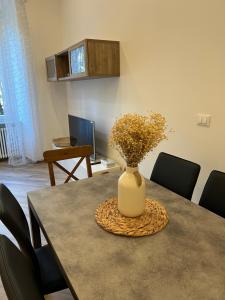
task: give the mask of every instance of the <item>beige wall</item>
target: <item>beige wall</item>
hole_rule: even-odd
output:
[[[67,83],[68,112],[95,120],[98,133],[105,142],[110,129],[116,117],[125,112],[133,112],[146,113],[152,110],[160,112],[166,116],[169,127],[175,132],[168,134],[168,141],[163,142],[156,151],[147,157],[141,165],[141,169],[146,178],[150,175],[154,162],[159,151],[166,151],[174,154],[200,163],[202,167],[201,174],[193,197],[197,201],[208,174],[213,168],[225,171],[225,143],[224,139],[225,117],[225,20],[224,16],[225,2],[221,0],[172,0],[168,1],[164,0],[116,0],[112,1],[98,0],[61,0],[63,16],[63,46],[67,47],[84,38],[95,38],[117,40],[121,41],[121,78],[89,80]],[[196,113],[203,112],[212,114],[212,123],[210,128],[197,127]]]
[[[67,110],[66,89],[64,84],[60,83],[50,83],[46,81],[45,58],[46,57],[60,50],[62,46],[61,3],[61,0],[28,0],[26,3],[26,9],[28,18],[33,54],[38,96],[39,112],[41,120],[41,125],[44,149],[50,148],[51,144],[52,138],[66,135],[67,130]]]

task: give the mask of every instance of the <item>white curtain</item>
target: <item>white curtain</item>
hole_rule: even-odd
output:
[[[42,159],[42,149],[39,132],[39,116],[32,65],[28,26],[25,8],[24,0],[0,0],[0,80],[2,83],[2,87],[4,106],[5,120],[7,136],[7,147],[9,158],[9,163],[15,165],[24,164],[29,159],[34,162]]]

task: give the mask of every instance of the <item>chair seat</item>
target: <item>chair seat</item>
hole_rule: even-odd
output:
[[[43,294],[48,294],[64,289],[68,288],[68,287],[65,280],[62,275],[62,273],[56,262],[56,261],[48,245],[46,245],[42,247],[35,250],[40,269],[41,283]]]

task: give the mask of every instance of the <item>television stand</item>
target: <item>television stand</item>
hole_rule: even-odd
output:
[[[104,159],[105,159],[105,157],[99,153],[96,152],[96,156],[94,160],[92,156],[90,157],[91,165],[101,164],[101,160]]]
[[[115,162],[115,164],[110,166],[105,165],[107,164],[102,163],[102,160],[106,161],[108,159],[99,154],[97,154],[96,160],[91,160],[91,165],[93,176],[97,175],[98,174],[105,174],[111,172],[118,171],[120,170],[120,166]],[[60,149],[66,147],[70,147],[70,139],[67,137],[63,138],[61,138],[53,139],[52,146],[53,149]],[[80,165],[76,171],[76,174],[79,179],[83,179],[88,177],[87,176],[86,163],[84,159],[83,161]],[[66,168],[67,170],[71,171],[76,163],[79,159],[80,158],[71,158],[73,159],[69,159],[61,161],[60,160],[60,164]]]

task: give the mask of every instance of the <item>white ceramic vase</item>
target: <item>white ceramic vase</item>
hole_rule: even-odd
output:
[[[143,213],[145,206],[145,181],[138,171],[138,167],[133,168],[131,167],[126,167],[126,171],[120,176],[118,183],[118,209],[122,215],[129,217],[135,217],[139,216]]]

